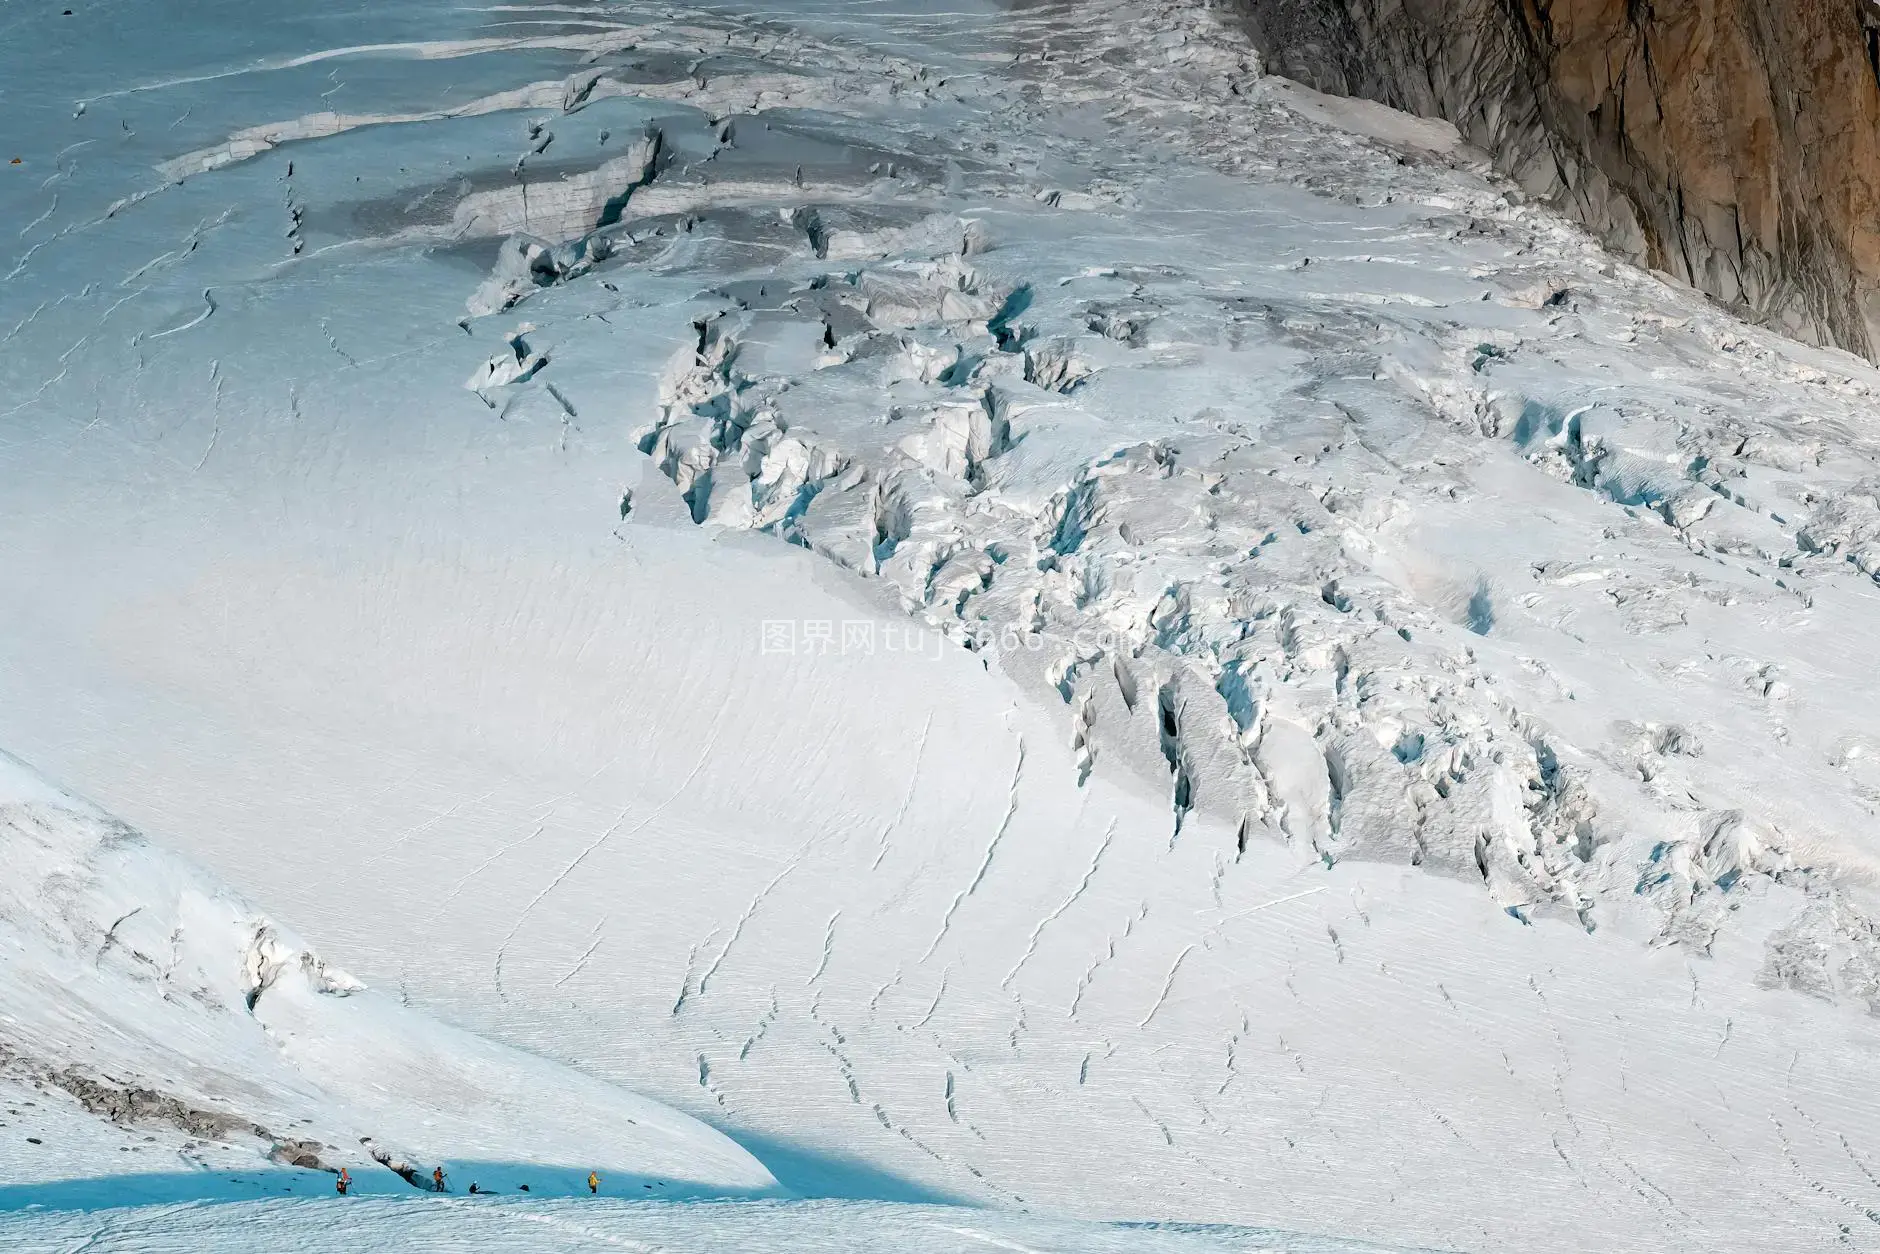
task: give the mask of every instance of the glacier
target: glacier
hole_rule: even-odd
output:
[[[912,1248],[1077,1248],[1803,1249],[1880,1244],[1880,1110],[1863,1077],[1880,1049],[1880,903],[1874,881],[1880,750],[1867,697],[1880,561],[1879,373],[1852,355],[1790,343],[1620,259],[1503,179],[1449,128],[1273,77],[1233,22],[1198,1],[592,3],[287,7],[158,1],[135,9],[9,11],[0,92],[20,159],[0,182],[0,746],[32,765],[0,771],[8,859],[0,1230],[19,1242],[234,1249],[265,1225],[317,1249],[337,1204],[386,1243],[476,1239],[514,1248],[862,1248],[892,1229]],[[576,1194],[588,1169],[720,1202],[424,1198],[371,1153]],[[370,1198],[306,1201],[342,1151]]]

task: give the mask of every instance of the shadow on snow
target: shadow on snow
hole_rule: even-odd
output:
[[[184,1202],[209,1203],[247,1201],[272,1197],[336,1197],[335,1175],[329,1171],[270,1166],[250,1170],[204,1169],[164,1172],[138,1172],[31,1183],[0,1183],[0,1213],[34,1208],[45,1210],[89,1210]],[[484,1194],[563,1197],[587,1195],[586,1176],[591,1169],[601,1173],[601,1194],[618,1199],[673,1200],[758,1196],[677,1179],[611,1171],[603,1164],[574,1166],[473,1161],[444,1162],[449,1196],[464,1197],[473,1182]],[[798,1197],[959,1205],[970,1200],[928,1189],[859,1160],[813,1150],[780,1140],[743,1136],[739,1141],[761,1160],[789,1193]],[[370,1164],[351,1169],[351,1195],[440,1196],[413,1186],[386,1167]]]

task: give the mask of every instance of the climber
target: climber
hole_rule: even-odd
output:
[[[445,1180],[445,1176],[440,1165],[434,1168],[432,1175],[434,1186],[434,1191],[441,1192],[447,1192]]]
[[[587,1183],[591,1194],[597,1194],[600,1178],[598,1174],[591,1171],[587,1179]]]
[[[348,1194],[351,1182],[351,1178],[347,1170],[343,1167],[339,1170],[336,1182],[337,1193],[343,1196]]]

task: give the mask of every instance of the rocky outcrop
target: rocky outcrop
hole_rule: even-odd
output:
[[[1837,345],[1872,357],[1880,353],[1880,0],[1234,0],[1273,70],[1326,92],[1367,97],[1414,113],[1448,119],[1530,193],[1567,208],[1617,252],[1697,287],[1733,309],[1803,340]]]

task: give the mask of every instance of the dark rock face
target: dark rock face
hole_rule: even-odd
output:
[[[1563,206],[1621,254],[1688,282],[1744,314],[1805,340],[1880,356],[1880,0],[1234,0],[1273,71],[1327,92],[1363,96],[1421,115],[1447,118],[1529,192]]]

